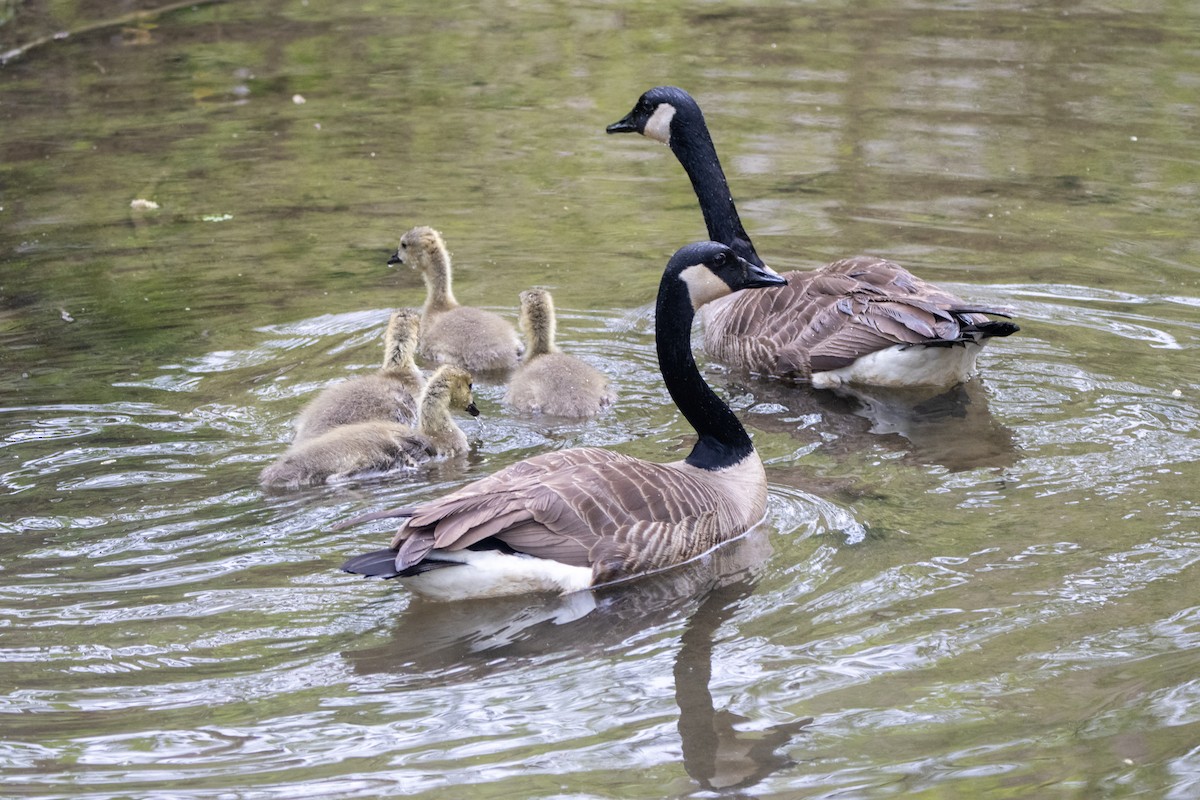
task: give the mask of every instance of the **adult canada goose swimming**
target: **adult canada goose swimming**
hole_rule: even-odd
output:
[[[526,346],[522,362],[512,375],[505,401],[520,411],[567,417],[590,417],[599,413],[615,401],[615,393],[611,388],[607,377],[579,358],[560,352],[555,343],[556,321],[552,297],[546,289],[534,288],[521,292],[520,327],[525,334]]]
[[[658,464],[600,448],[577,448],[536,455],[433,501],[372,514],[359,519],[405,518],[390,548],[351,558],[341,567],[349,572],[386,578],[404,578],[413,591],[444,600],[544,591],[571,592],[670,567],[698,556],[748,530],[764,516],[767,496],[764,469],[749,437],[733,412],[702,379],[690,349],[690,327],[697,307],[736,290],[781,285],[782,279],[771,270],[744,261],[725,245],[705,241],[682,247],[668,262],[658,293],[655,326],[659,365],[670,396],[699,437],[684,460]]]
[[[521,350],[520,340],[513,326],[497,314],[472,307],[460,305],[454,297],[451,282],[451,259],[440,234],[431,227],[417,226],[406,232],[401,238],[397,252],[388,260],[388,265],[407,264],[422,273],[427,290],[427,297],[422,311],[419,355],[438,364],[447,363],[456,364],[472,372],[508,370],[516,366]]]
[[[293,487],[315,485],[333,478],[344,478],[362,473],[387,471],[396,467],[412,467],[434,458],[466,452],[468,448],[466,436],[454,421],[450,410],[461,409],[476,417],[479,412],[473,402],[471,376],[464,369],[451,365],[443,365],[432,375],[420,394],[415,426],[380,420],[358,422],[332,428],[318,436],[296,443],[273,464],[261,471],[260,481],[263,485]]]
[[[391,315],[384,335],[385,349],[382,368],[375,374],[354,378],[328,387],[306,406],[297,419],[294,441],[298,443],[314,438],[337,426],[369,421],[388,421],[412,425],[416,421],[417,397],[426,382],[413,359],[419,337],[420,315],[412,310],[398,310]]]
[[[715,302],[703,313],[705,350],[716,360],[757,373],[829,388],[852,384],[891,387],[923,386],[946,387],[966,380],[974,373],[977,354],[987,339],[1017,332],[1016,324],[991,320],[985,315],[1010,316],[1008,309],[967,303],[914,276],[894,262],[868,255],[839,260],[816,270],[783,273],[788,285],[769,292],[741,293]],[[645,92],[627,116],[607,127],[607,133],[635,132],[668,145],[690,177],[711,239],[725,243],[750,263],[762,264],[740,220],[700,107],[685,90],[665,85]]]

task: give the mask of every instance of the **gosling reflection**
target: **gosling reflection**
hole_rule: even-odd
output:
[[[688,616],[673,670],[684,770],[704,790],[747,788],[795,762],[778,751],[813,721],[809,718],[756,731],[737,729],[751,720],[715,707],[710,688],[715,633],[756,589],[757,575],[771,551],[767,531],[761,527],[700,560],[663,573],[622,584],[531,602],[529,598],[498,598],[488,601],[436,603],[413,599],[401,616],[388,644],[344,653],[358,674],[419,674],[426,685],[431,681],[450,683],[476,679],[504,680],[496,674],[559,659],[588,658],[622,650],[657,626],[668,626],[683,613]]]

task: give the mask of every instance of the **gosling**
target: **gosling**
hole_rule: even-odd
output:
[[[513,375],[505,398],[507,403],[520,412],[578,418],[594,417],[613,403],[616,397],[607,377],[580,359],[560,352],[555,343],[556,321],[552,297],[547,290],[535,288],[520,293],[521,305],[519,324],[526,337],[526,348],[523,362]]]
[[[426,383],[414,360],[419,335],[420,315],[413,310],[400,310],[392,313],[384,335],[385,349],[382,367],[378,373],[356,378],[328,387],[306,406],[297,420],[293,443],[299,443],[314,439],[336,427],[371,421],[393,422],[411,426],[417,421],[417,397]]]
[[[520,355],[521,343],[513,326],[497,314],[472,307],[460,305],[454,297],[451,282],[451,259],[440,234],[431,227],[418,226],[405,233],[401,238],[397,252],[389,259],[388,264],[404,263],[422,272],[427,291],[421,322],[421,333],[418,351],[421,357],[438,364],[456,364],[474,373],[506,371],[516,366]]]
[[[435,458],[465,453],[469,447],[466,436],[452,418],[451,409],[462,409],[472,416],[478,416],[479,412],[473,401],[471,377],[464,369],[445,364],[432,375],[419,396],[416,428],[390,421],[373,420],[335,427],[314,438],[295,444],[273,464],[262,471],[259,482],[265,486],[295,488],[400,468],[413,468]]]

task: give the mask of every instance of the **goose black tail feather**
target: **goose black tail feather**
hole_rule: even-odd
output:
[[[464,565],[461,560],[443,560],[437,557],[436,552],[403,570],[396,570],[396,558],[398,550],[393,547],[374,551],[349,558],[341,565],[341,570],[350,573],[385,579],[412,577],[433,570]],[[515,550],[500,540],[488,538],[474,544],[467,549],[474,551],[496,551],[509,555],[518,554]]]
[[[969,330],[977,331],[984,337],[1005,337],[1017,332],[1021,329],[1014,323],[1003,321],[987,321],[985,322],[980,322],[970,326]]]
[[[396,560],[397,550],[389,548],[363,554],[350,558],[342,564],[341,569],[345,572],[384,579],[407,578],[437,569],[462,565],[462,561],[439,560],[435,558],[427,558],[401,571],[396,569]]]
[[[387,579],[398,577],[399,573],[395,565],[396,550],[387,548],[351,557],[342,564],[341,569],[346,572],[358,574],[368,577],[377,577]]]

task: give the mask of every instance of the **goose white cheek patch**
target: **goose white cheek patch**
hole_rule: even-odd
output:
[[[698,309],[707,303],[731,293],[730,287],[720,278],[704,265],[695,265],[681,271],[680,276],[687,286],[693,309]]]
[[[642,135],[668,145],[670,144],[670,125],[676,111],[675,107],[667,103],[659,105],[644,127]]]

